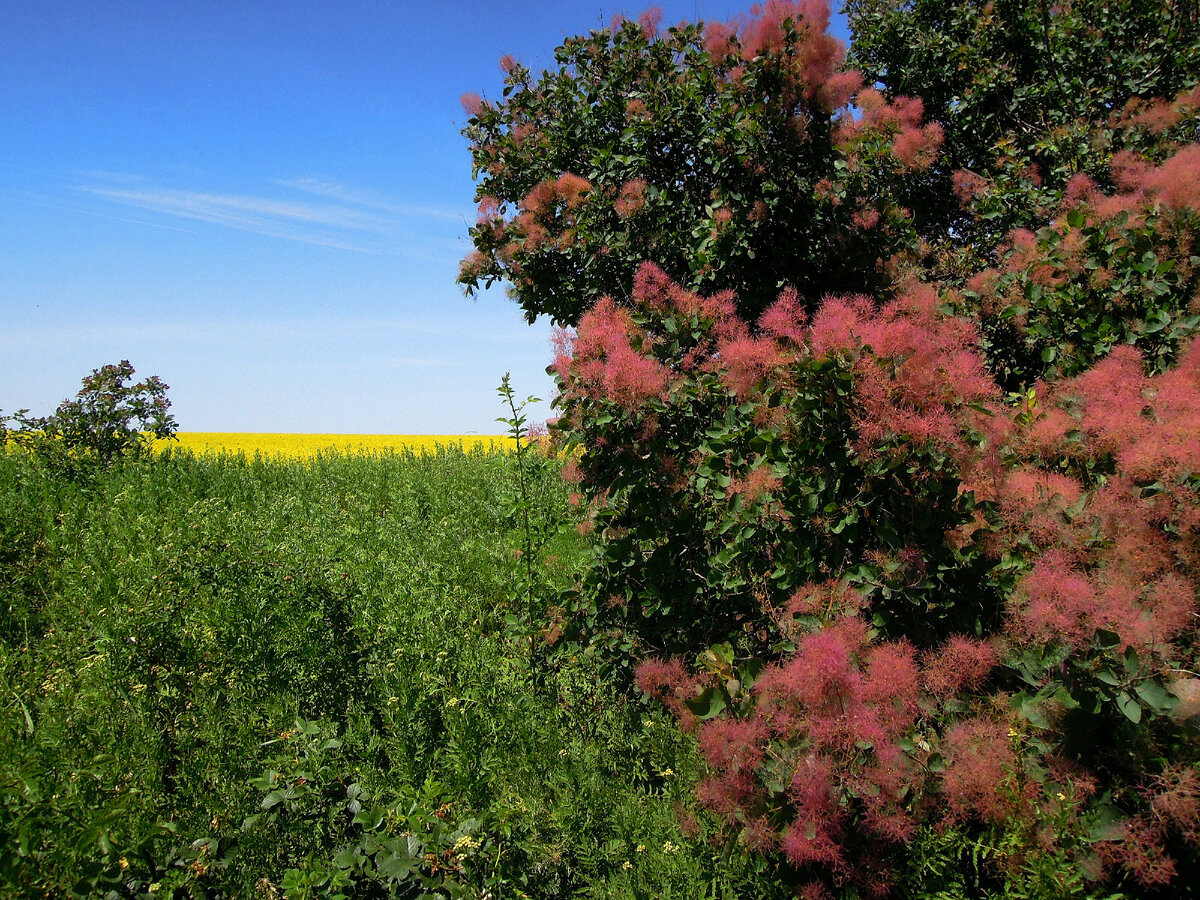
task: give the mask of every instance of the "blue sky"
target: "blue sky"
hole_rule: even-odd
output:
[[[518,393],[550,397],[548,324],[528,325],[500,289],[467,300],[454,281],[475,210],[459,95],[470,90],[497,97],[503,82],[497,59],[509,52],[536,70],[548,65],[561,38],[601,26],[619,11],[634,17],[645,7],[593,2],[227,2],[176,0],[8,0],[0,36],[0,409],[49,413],[93,368],[128,357],[141,375],[157,374],[167,382],[181,430],[447,434],[499,432],[496,386],[509,369]],[[750,5],[721,0],[660,3],[666,20],[729,18]]]

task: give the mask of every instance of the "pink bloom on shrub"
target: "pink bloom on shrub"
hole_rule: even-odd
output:
[[[893,99],[891,106],[897,121],[906,128],[911,128],[919,126],[924,116],[923,100],[919,97],[898,96]]]
[[[866,230],[874,229],[880,220],[880,215],[879,210],[871,207],[856,211],[852,216],[852,222],[859,228]]]
[[[1094,181],[1085,174],[1077,173],[1068,180],[1061,207],[1064,212],[1076,208],[1080,203],[1089,202],[1095,197],[1097,189]]]
[[[906,640],[881,644],[871,647],[864,656],[867,676],[862,685],[862,699],[868,703],[878,705],[880,713],[880,722],[890,734],[895,734],[912,724],[912,716],[916,709],[919,690],[919,674],[914,647]]]
[[[821,862],[839,869],[843,861],[840,839],[842,832],[842,813],[837,803],[833,785],[834,771],[829,761],[815,755],[810,755],[798,764],[787,794],[795,809],[796,816],[783,838],[781,848],[790,861],[797,866]]]
[[[754,773],[764,758],[764,729],[758,719],[741,719],[723,716],[702,723],[698,735],[698,741],[701,752],[710,768],[721,774],[744,772]]]
[[[557,196],[557,179],[546,179],[539,183],[527,193],[521,204],[522,208],[529,213],[536,215],[551,207]]]
[[[461,95],[460,102],[464,110],[471,116],[476,116],[481,110],[483,103],[481,96],[477,93],[472,92],[468,92]]]
[[[802,343],[806,330],[807,314],[803,304],[794,288],[787,288],[780,295],[778,299],[763,312],[758,321],[758,326],[760,330],[778,339],[797,345]]]
[[[1146,404],[1142,393],[1149,386],[1142,370],[1142,356],[1136,348],[1123,344],[1113,349],[1109,355],[1085,372],[1068,382],[1060,384],[1056,390],[1056,397],[1077,398],[1081,405],[1083,417],[1080,428],[1096,440],[1096,445],[1102,452],[1117,453],[1140,433],[1144,426],[1142,412]]]
[[[778,848],[779,833],[765,817],[748,817],[741,835],[741,843],[749,850],[764,854],[770,853]]]
[[[833,715],[844,715],[858,696],[862,677],[852,662],[852,655],[859,651],[866,639],[866,624],[859,619],[846,617],[798,641],[796,650],[789,658],[765,671],[755,686],[761,702],[786,708],[799,704],[809,713],[827,712]]]
[[[1169,572],[1147,587],[1147,606],[1149,617],[1147,643],[1152,644],[1168,641],[1187,632],[1196,620],[1197,608],[1197,587],[1191,580],[1176,572]]]
[[[882,795],[868,796],[865,800],[866,808],[864,818],[864,826],[878,837],[893,843],[902,844],[910,840],[916,828],[913,818],[898,804],[881,802]]]
[[[1177,871],[1175,860],[1163,851],[1164,835],[1159,827],[1141,817],[1136,817],[1124,821],[1117,826],[1119,841],[1105,841],[1098,844],[1098,849],[1105,861],[1117,863],[1125,869],[1141,884],[1148,887],[1158,887],[1170,883]]]
[[[722,382],[740,399],[745,399],[758,384],[771,372],[783,364],[784,360],[773,340],[768,337],[753,338],[747,336],[728,341],[723,341],[718,344],[717,372]]]
[[[943,750],[949,761],[942,782],[942,789],[951,818],[961,821],[975,814],[987,822],[1000,822],[1011,813],[1012,804],[1004,795],[1004,783],[1016,773],[1017,762],[1004,724],[987,719],[977,718],[956,724],[947,733]]]
[[[657,310],[664,310],[670,306],[676,297],[677,285],[657,266],[647,261],[640,266],[634,274],[633,289],[633,297],[636,303]]]
[[[492,221],[500,215],[500,201],[496,197],[488,195],[482,198],[477,207],[477,224],[483,225]]]
[[[515,58],[515,57],[510,54],[505,54],[500,58],[499,65],[502,71],[507,74],[511,73],[519,64]]]
[[[935,161],[944,139],[944,131],[939,123],[932,123],[923,127],[908,127],[894,139],[892,147],[893,153],[908,170],[922,171],[929,168]]]
[[[985,194],[990,186],[990,182],[981,176],[969,170],[957,170],[953,173],[952,180],[953,190],[959,201],[965,205]]]
[[[513,128],[511,134],[514,143],[518,148],[531,137],[538,135],[538,128],[536,124],[532,122],[525,122],[517,125]],[[499,174],[499,171],[492,174]]]
[[[464,280],[469,279],[476,278],[487,269],[491,262],[490,258],[481,252],[477,250],[472,252],[460,262],[459,271],[459,278]]]
[[[964,690],[976,690],[982,687],[991,671],[999,664],[999,657],[995,649],[990,643],[961,635],[954,635],[940,649],[926,657],[924,673],[925,687],[941,700]]]
[[[574,353],[574,344],[575,336],[573,332],[567,328],[557,327],[552,330],[551,337],[551,343],[554,356],[552,366],[560,382],[564,384],[568,382],[571,364]]]
[[[572,173],[563,173],[557,180],[555,185],[556,193],[566,204],[568,208],[574,209],[581,203],[584,197],[591,189],[591,184],[587,179]]]
[[[734,773],[726,773],[718,777],[709,777],[702,781],[696,791],[698,800],[718,815],[730,822],[738,821],[746,816],[746,811],[757,805],[757,786],[753,773],[741,771]]]
[[[1061,640],[1078,645],[1090,639],[1096,627],[1109,624],[1099,617],[1100,603],[1095,586],[1080,569],[1075,559],[1062,550],[1054,549],[1039,558],[1030,573],[1019,582],[1013,597],[1014,610],[1008,628],[1022,639],[1041,641]]]
[[[631,337],[640,333],[625,310],[620,308],[609,297],[603,297],[581,318],[574,343],[574,355],[571,366],[572,375],[584,388],[617,403],[628,410],[637,409],[647,398],[664,395],[667,383],[667,370],[657,361],[635,350],[631,343]]]
[[[638,19],[638,24],[645,34],[647,38],[652,39],[657,36],[659,27],[663,18],[663,12],[661,8],[657,6],[653,6],[641,13]]]
[[[1034,542],[1043,547],[1048,547],[1060,541],[1067,541],[1069,525],[1063,513],[1082,497],[1083,487],[1077,480],[1065,475],[1029,467],[1017,467],[1009,471],[1004,479],[1002,492],[999,497],[1001,514],[1005,525],[1015,533],[1028,529]]]
[[[1143,187],[1143,182],[1151,167],[1144,158],[1134,152],[1126,150],[1114,154],[1110,161],[1110,168],[1114,182],[1124,191],[1136,191]]]
[[[714,21],[705,23],[704,32],[704,48],[714,63],[720,61],[732,51],[736,37],[736,30],[733,26],[719,22]]]
[[[814,357],[821,358],[843,350],[857,350],[861,342],[864,320],[874,312],[873,306],[868,298],[862,296],[826,298],[814,316],[808,334],[808,343]]]
[[[677,657],[666,660],[650,659],[641,662],[635,671],[635,682],[640,690],[663,703],[676,717],[685,730],[694,730],[697,723],[695,716],[687,706],[686,701],[695,697],[697,685],[695,678],[689,674],[681,661]]]
[[[772,467],[768,464],[762,464],[755,467],[743,477],[731,479],[730,483],[725,492],[726,497],[731,500],[735,496],[741,496],[744,506],[751,506],[760,496],[773,494],[782,484],[781,480],[773,474]]]
[[[635,97],[628,100],[626,104],[626,119],[630,121],[640,119],[650,121],[651,117],[649,110],[644,101],[640,98]]]
[[[857,69],[833,73],[820,87],[818,94],[824,105],[831,111],[835,111],[847,106],[856,93],[862,89],[864,83],[861,73]]]
[[[788,618],[795,616],[813,616],[829,621],[841,616],[856,616],[866,604],[864,597],[843,581],[835,579],[820,583],[810,583],[793,592],[786,605],[784,611]]]

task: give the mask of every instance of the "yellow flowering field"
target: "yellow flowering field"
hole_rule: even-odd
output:
[[[509,449],[514,446],[512,439],[504,436],[478,435],[403,435],[339,434],[179,432],[176,442],[160,441],[155,444],[158,449],[173,445],[199,454],[209,452],[253,455],[257,452],[267,456],[278,456],[301,459],[311,457],[317,453],[334,451],[344,454],[371,454],[409,450],[415,453],[435,452],[438,446],[460,446],[466,451],[477,447]]]

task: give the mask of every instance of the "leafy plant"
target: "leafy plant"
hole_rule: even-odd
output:
[[[788,284],[812,301],[831,287],[848,291],[876,289],[885,281],[886,260],[913,247],[915,235],[907,207],[941,139],[940,126],[924,123],[919,101],[888,101],[851,72],[841,71],[842,47],[829,33],[828,7],[769,3],[741,22],[661,28],[653,9],[636,21],[617,18],[611,27],[568,39],[556,52],[557,67],[539,74],[508,58],[503,96],[492,101],[465,94],[480,221],[469,231],[476,250],[462,264],[459,280],[469,292],[504,279],[529,320],[542,315],[571,326],[601,297],[627,298],[639,264],[650,259],[689,289],[734,290],[746,317],[754,317]]]
[[[467,99],[481,214],[460,279],[470,289],[505,278],[525,312],[574,326],[557,334],[558,438],[588,512],[595,554],[577,589],[563,594],[573,646],[625,672],[694,734],[709,770],[696,799],[727,825],[730,840],[779,865],[781,879],[810,896],[881,896],[899,885],[924,890],[903,847],[914,836],[950,829],[947,845],[970,851],[980,893],[1063,896],[1194,883],[1200,776],[1190,714],[1200,560],[1196,555],[1200,346],[1196,302],[1200,92],[1194,81],[1200,34],[1194,14],[1174,4],[850,3],[860,72],[847,69],[827,33],[828,5],[771,0],[732,24],[680,25],[660,35],[654,14],[564,42],[557,69],[536,77],[510,60],[503,100]]]
[[[130,384],[135,371],[127,359],[95,370],[85,378],[75,398],[63,401],[50,417],[31,417],[25,409],[10,417],[1,417],[0,441],[9,440],[26,448],[52,467],[69,470],[90,464],[106,468],[119,459],[136,457],[145,453],[154,441],[173,438],[177,425],[169,410],[171,404],[166,395],[168,387],[157,375]],[[16,422],[20,429],[8,430],[7,422]]]

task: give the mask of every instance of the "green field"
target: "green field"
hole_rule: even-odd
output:
[[[715,841],[703,817],[684,830],[698,766],[691,743],[664,714],[632,698],[588,657],[549,656],[537,640],[532,674],[517,525],[515,456],[444,449],[437,454],[321,455],[306,463],[170,452],[76,481],[46,472],[22,453],[0,458],[0,896],[301,896],[626,897],[772,896],[770,871]],[[533,456],[531,489],[536,521],[566,525],[542,551],[535,579],[540,598],[571,582],[587,550],[567,520],[566,492],[553,461]]]

